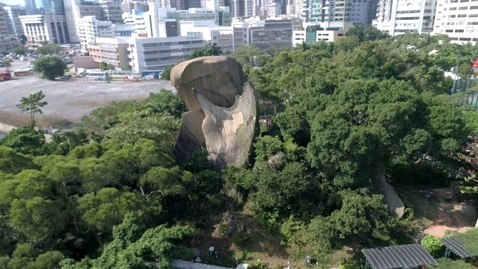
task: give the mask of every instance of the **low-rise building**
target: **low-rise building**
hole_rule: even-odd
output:
[[[329,23],[325,23],[316,25],[314,24],[305,24],[301,30],[293,30],[293,46],[295,47],[303,43],[310,44],[314,44],[321,41],[330,42],[334,42],[338,39],[344,36],[349,27],[352,26],[352,23],[338,22],[333,22]]]
[[[90,55],[95,62],[99,63],[104,62],[112,65],[123,70],[130,70],[128,55],[128,38],[121,38],[117,37],[113,38],[99,37],[101,38],[96,38],[95,44],[88,44],[88,50]]]
[[[187,59],[194,51],[202,48],[208,43],[200,36],[180,36],[176,37],[141,38],[133,37],[129,38],[127,51],[128,51],[129,64],[134,72],[139,72],[151,70],[162,70],[171,65],[176,64]]]

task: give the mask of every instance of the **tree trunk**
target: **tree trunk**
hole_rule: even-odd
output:
[[[383,172],[379,172],[375,177],[375,184],[376,186],[381,192],[384,195],[385,201],[392,214],[396,217],[402,217],[404,213],[405,207],[403,202],[394,190],[392,186],[388,183],[385,177],[385,173]]]

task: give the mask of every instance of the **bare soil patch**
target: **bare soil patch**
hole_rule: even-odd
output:
[[[452,232],[463,232],[473,227],[476,221],[476,217],[471,216],[466,212],[462,210],[463,206],[462,202],[458,202],[456,198],[457,196],[455,192],[452,188],[439,188],[407,187],[402,186],[395,188],[401,196],[405,198],[405,204],[408,206],[412,205],[416,218],[422,220],[424,224],[423,234],[429,234],[441,237],[445,235],[447,231]]]

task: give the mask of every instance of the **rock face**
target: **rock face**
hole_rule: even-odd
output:
[[[175,86],[190,111],[183,116],[183,121],[173,153],[176,158],[181,159],[205,145],[208,152],[209,159],[217,169],[223,169],[227,164],[241,165],[246,162],[251,146],[256,124],[256,115],[257,111],[255,93],[251,83],[245,82],[241,66],[235,59],[219,56],[207,56],[180,63],[171,70],[171,83]]]

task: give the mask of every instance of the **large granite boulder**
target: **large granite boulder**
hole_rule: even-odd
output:
[[[257,107],[254,88],[250,82],[245,82],[241,66],[235,59],[219,56],[207,56],[183,62],[174,67],[171,71],[171,83],[175,86],[190,111],[183,116],[183,121],[173,153],[177,159],[182,159],[205,145],[208,152],[209,159],[217,169],[223,169],[227,164],[242,165],[247,161],[255,131]]]

